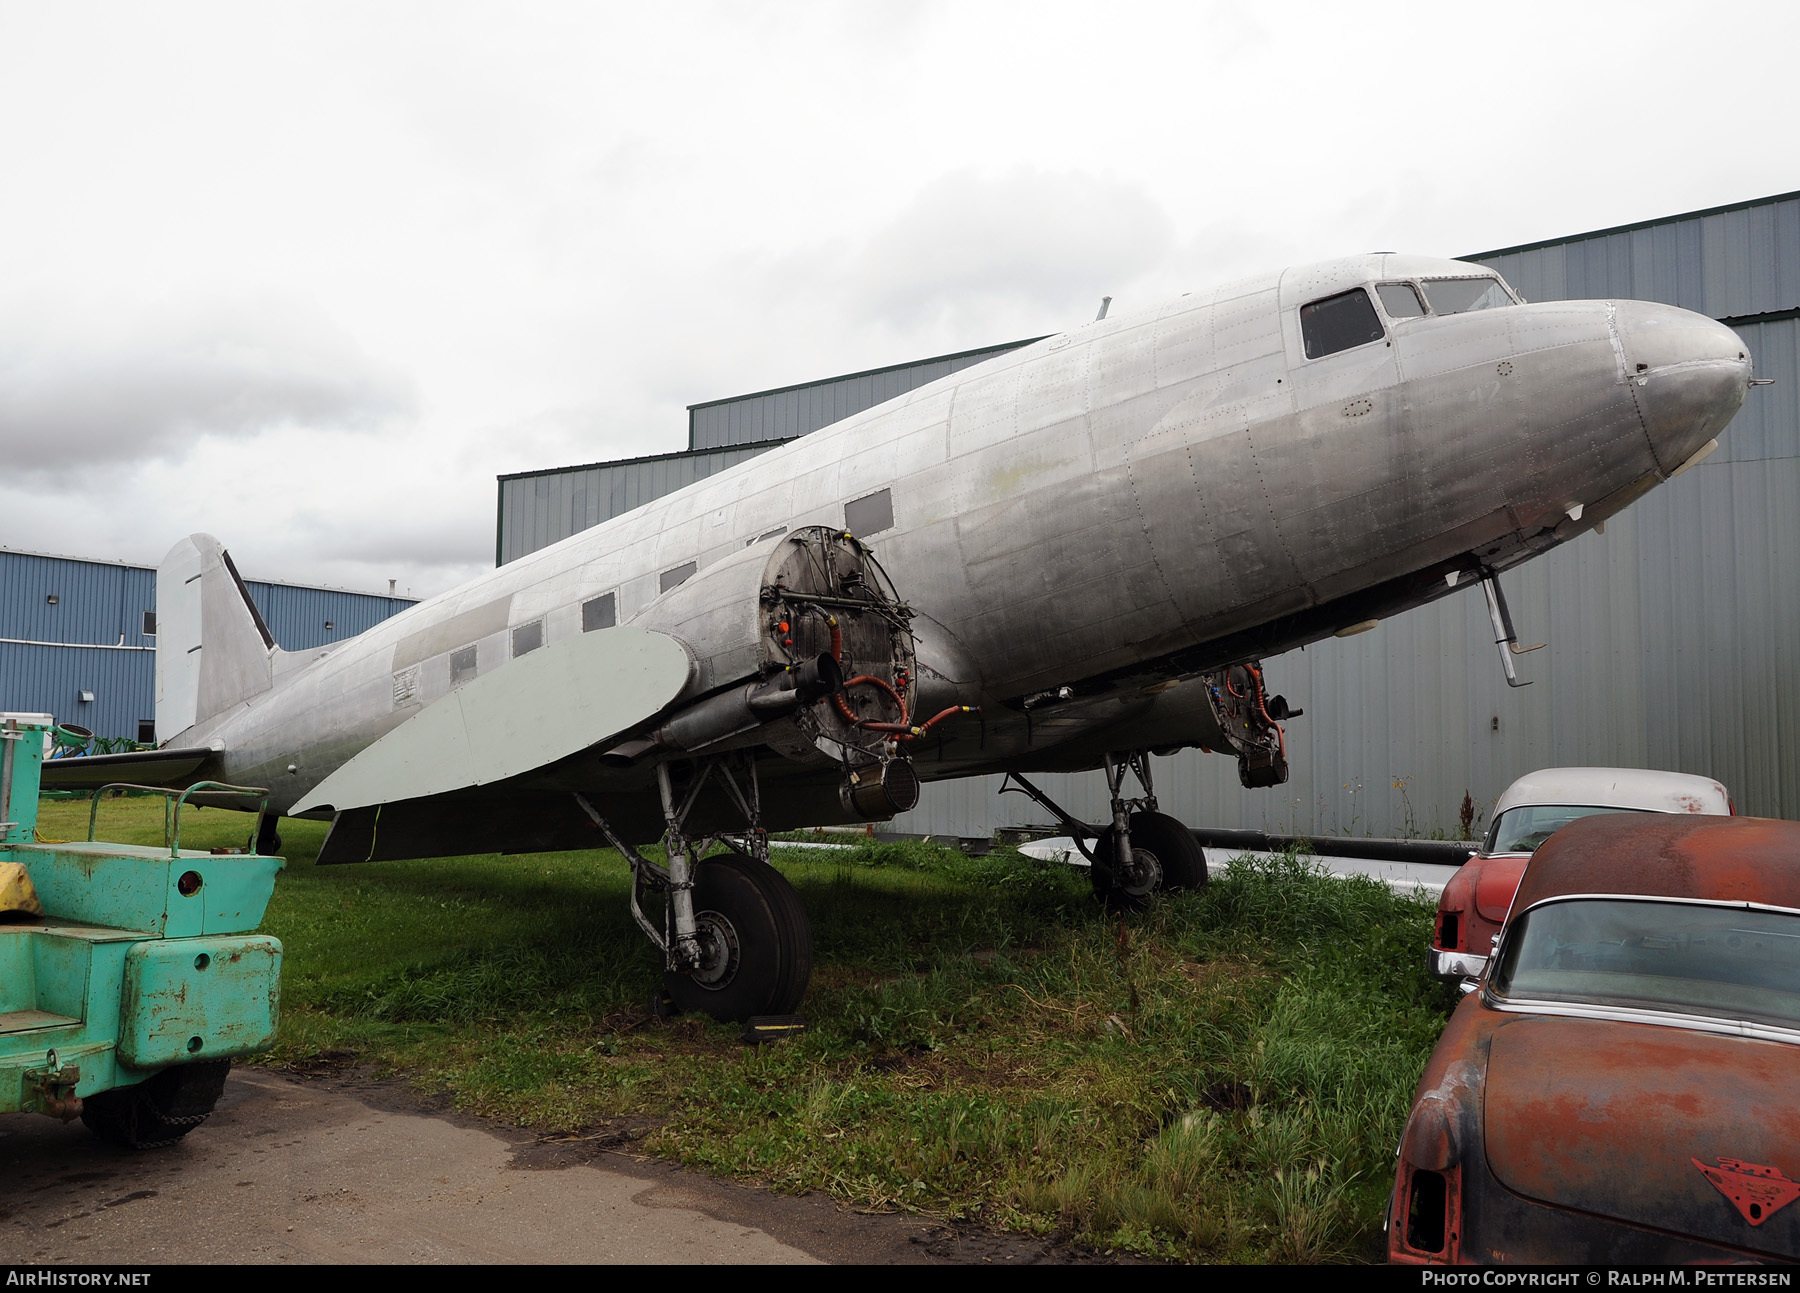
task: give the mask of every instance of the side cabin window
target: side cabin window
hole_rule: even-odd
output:
[[[584,633],[612,627],[616,624],[616,598],[612,591],[582,604],[582,626]]]
[[[1515,303],[1500,282],[1493,277],[1424,280],[1423,287],[1434,313],[1444,315],[1509,306]]]
[[[543,620],[538,620],[512,628],[512,655],[516,658],[539,648],[543,645]]]
[[[1305,353],[1308,359],[1315,359],[1383,339],[1383,326],[1367,293],[1362,287],[1302,306],[1300,314]]]
[[[453,688],[476,676],[477,670],[477,646],[471,645],[452,652],[449,659],[450,667],[450,681]]]
[[[666,593],[683,583],[697,571],[697,563],[692,560],[679,566],[662,573],[659,579],[659,593]]]
[[[867,536],[892,528],[894,523],[891,489],[882,489],[876,493],[845,503],[845,529],[854,535]]]

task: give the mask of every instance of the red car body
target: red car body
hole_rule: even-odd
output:
[[[1389,1259],[1401,1263],[1555,1263],[1794,1262],[1800,1250],[1800,823],[1728,817],[1631,814],[1589,817],[1564,826],[1532,856],[1480,989],[1461,1001],[1426,1067],[1402,1138],[1388,1221]]]
[[[1496,802],[1493,822],[1483,843],[1447,884],[1440,898],[1429,962],[1433,975],[1450,983],[1479,977],[1509,909],[1532,849],[1561,823],[1586,815],[1634,810],[1673,813],[1730,815],[1734,810],[1725,787],[1711,778],[1653,770],[1614,768],[1570,767],[1538,770],[1517,779]]]

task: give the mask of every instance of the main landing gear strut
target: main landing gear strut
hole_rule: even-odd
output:
[[[1156,893],[1202,888],[1208,879],[1203,850],[1188,829],[1176,818],[1160,812],[1154,791],[1147,750],[1107,754],[1104,760],[1112,819],[1105,827],[1091,827],[1070,815],[1021,774],[1009,773],[1000,791],[1025,794],[1054,815],[1089,862],[1093,892],[1114,911],[1142,910]],[[1139,797],[1124,795],[1126,775],[1134,775],[1143,792]]]
[[[680,1010],[703,1012],[722,1021],[745,1021],[754,1016],[788,1014],[800,1003],[810,978],[813,954],[810,927],[797,895],[787,880],[769,864],[767,837],[760,824],[760,798],[753,756],[716,755],[693,763],[686,784],[679,788],[667,762],[656,768],[665,819],[666,868],[644,857],[622,840],[582,794],[574,797],[632,867],[631,911],[635,920],[664,956],[664,990]],[[691,835],[685,825],[702,789],[715,777],[745,821],[743,832]],[[640,897],[649,891],[663,895],[661,930],[646,916]],[[704,857],[715,843],[728,851]]]

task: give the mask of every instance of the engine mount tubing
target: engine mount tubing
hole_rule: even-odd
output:
[[[840,690],[832,695],[833,704],[842,718],[853,726],[869,731],[894,735],[897,740],[911,740],[923,735],[939,722],[958,713],[979,712],[979,707],[956,705],[945,709],[922,724],[915,725],[909,722],[909,711],[905,701],[897,689],[882,679],[868,675],[859,675],[844,682]],[[900,721],[891,723],[861,719],[851,710],[843,693],[854,685],[870,684],[884,691],[894,702],[900,713]],[[835,616],[827,616],[827,623],[830,630],[830,654],[841,663],[842,639],[841,629]]]
[[[1271,718],[1266,708],[1266,692],[1261,668],[1257,667],[1249,670],[1254,680],[1256,697],[1261,715],[1277,732],[1279,754],[1285,764],[1285,734],[1281,725]]]
[[[899,741],[909,741],[925,735],[933,726],[946,719],[960,713],[980,713],[980,706],[952,705],[923,723],[907,728],[896,734],[895,739]],[[885,731],[899,728],[902,725],[890,724],[867,724],[870,730]]]
[[[896,689],[882,679],[868,675],[860,675],[845,682],[842,689],[834,695],[834,704],[845,721],[856,727],[874,731],[896,730],[911,731],[907,705]],[[901,714],[897,724],[861,719],[850,708],[843,696],[843,691],[860,684],[870,684],[885,692],[894,702]]]

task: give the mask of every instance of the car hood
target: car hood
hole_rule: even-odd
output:
[[[1543,1202],[1747,1249],[1800,1258],[1800,1087],[1800,1045],[1686,1031],[1678,1028],[1590,1019],[1528,1017],[1501,1026],[1493,1032],[1484,1092],[1483,1125],[1489,1168],[1506,1188]]]

